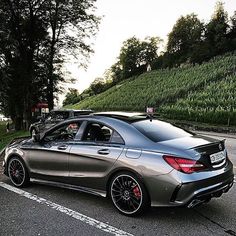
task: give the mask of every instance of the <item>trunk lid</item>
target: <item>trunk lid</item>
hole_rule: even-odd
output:
[[[195,159],[202,163],[209,169],[221,168],[226,162],[227,153],[225,147],[225,140],[219,140],[199,135],[193,135],[193,136],[174,139],[162,142],[160,143],[169,146],[170,147],[179,149],[184,150],[188,152],[190,158]]]

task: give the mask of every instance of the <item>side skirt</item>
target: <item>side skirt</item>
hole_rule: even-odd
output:
[[[30,178],[31,183],[32,182],[41,184],[46,185],[57,187],[68,189],[74,190],[91,194],[98,196],[105,197],[107,196],[107,193],[104,191],[88,188],[85,187],[72,185],[58,182],[51,181],[38,179],[34,178]]]

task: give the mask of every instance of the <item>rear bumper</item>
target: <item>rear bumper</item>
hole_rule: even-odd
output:
[[[213,197],[220,197],[222,194],[227,192],[233,185],[234,181],[233,164],[228,160],[224,167],[217,170],[203,172],[199,172],[191,174],[185,174],[176,170],[174,170],[169,173],[165,175],[145,178],[145,184],[147,187],[150,197],[151,201],[151,205],[155,207],[160,207],[183,206],[192,207],[202,202],[207,202]]]
[[[201,203],[209,201],[212,197],[219,197],[224,193],[228,192],[229,190],[233,185],[234,177],[232,177],[222,183],[221,183],[216,186],[211,186],[212,188],[205,190],[201,191],[195,195],[194,196],[189,202],[187,205],[188,208],[191,208]]]
[[[176,205],[182,205],[186,206],[190,208],[195,206],[199,204],[200,203],[209,201],[212,197],[219,197],[224,193],[228,192],[231,187],[233,186],[234,180],[233,166],[231,162],[228,162],[228,165],[224,168],[224,172],[216,175],[212,176],[209,178],[198,180],[191,182],[183,183],[177,187],[172,195],[171,202],[171,204]]]

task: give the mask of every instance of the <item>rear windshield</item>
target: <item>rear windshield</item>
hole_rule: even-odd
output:
[[[144,135],[150,139],[155,142],[160,142],[184,137],[188,137],[193,135],[193,133],[189,132],[165,122],[164,122],[157,120],[151,120],[153,121],[147,120],[137,121],[131,124]]]

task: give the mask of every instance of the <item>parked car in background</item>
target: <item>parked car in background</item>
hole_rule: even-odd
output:
[[[195,134],[146,115],[135,113],[113,112],[104,112],[68,119],[31,138],[21,138],[12,142],[5,148],[3,165],[5,173],[16,187],[24,187],[31,181],[76,189],[102,196],[108,196],[118,211],[126,215],[133,215],[138,214],[152,206],[185,206],[190,208],[205,202],[209,202],[214,197],[219,197],[232,187],[234,178],[233,165],[229,159],[225,145],[225,140],[219,140]]]
[[[78,110],[68,109],[66,110],[53,110],[45,117],[38,117],[38,119],[39,121],[32,124],[31,125],[29,129],[31,136],[33,136],[33,135],[41,132],[64,120],[71,118],[75,118],[81,115],[88,115],[92,113],[92,110]]]

